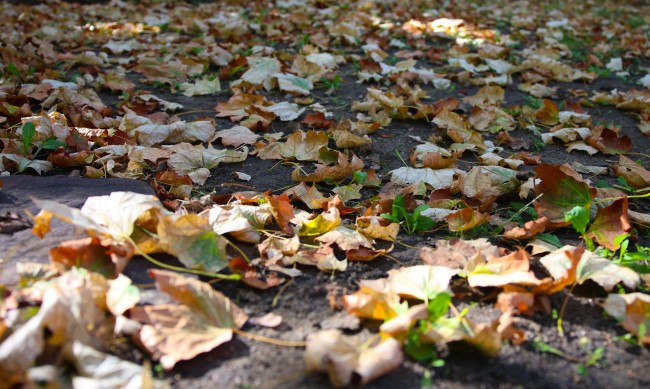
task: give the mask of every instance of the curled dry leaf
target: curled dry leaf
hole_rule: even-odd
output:
[[[124,269],[134,254],[134,249],[130,243],[113,241],[109,239],[100,239],[96,237],[80,239],[62,242],[59,246],[51,248],[49,252],[49,256],[50,262],[58,268],[69,269],[75,267],[81,267],[99,273],[108,278],[113,278],[119,275]]]
[[[619,321],[622,326],[628,331],[638,336],[643,344],[650,345],[650,335],[645,329],[650,328],[650,295],[641,293],[631,293],[629,294],[609,294],[603,305],[605,312]]]
[[[538,288],[533,290],[534,293],[546,293],[550,294],[560,290],[566,286],[575,283],[582,284],[588,280],[592,280],[608,291],[612,290],[615,285],[621,282],[631,289],[635,289],[640,281],[639,275],[629,268],[617,265],[609,260],[583,248],[567,245],[548,254],[539,260],[545,266],[553,278],[553,282],[544,281]]]
[[[329,140],[327,134],[323,131],[317,131],[311,130],[306,133],[300,130],[293,133],[287,137],[286,142],[272,142],[265,146],[256,150],[258,157],[262,159],[287,159],[303,161],[315,161],[319,159],[319,150],[323,147],[327,147]]]
[[[372,239],[370,239],[358,231],[344,226],[339,226],[334,229],[316,238],[316,240],[328,244],[336,243],[340,249],[346,251],[354,249],[358,249],[361,247],[372,248],[374,243]]]
[[[290,198],[285,194],[269,196],[267,193],[267,198],[269,202],[271,213],[282,231],[286,234],[291,235],[294,229],[290,222],[294,217],[294,209],[290,202]]]
[[[308,174],[304,174],[300,168],[298,168],[292,172],[291,176],[292,180],[300,182],[306,182],[310,181],[315,182],[321,182],[327,179],[330,179],[336,181],[341,180],[357,171],[362,170],[364,166],[363,161],[353,154],[349,161],[347,156],[343,153],[338,153],[337,159],[338,163],[334,166],[329,166],[325,164],[317,164],[315,172]]]
[[[40,234],[45,233],[49,230],[49,219],[53,216],[81,228],[98,233],[118,241],[122,241],[133,234],[136,221],[148,211],[153,210],[160,211],[163,205],[153,196],[130,192],[114,192],[109,195],[91,197],[87,199],[81,210],[58,203],[54,201],[33,199],[34,203],[43,209],[35,221],[34,231]]]
[[[380,239],[390,241],[394,241],[396,238],[400,228],[399,223],[395,223],[378,216],[366,216],[357,218],[356,223],[359,231],[371,238]]]
[[[305,353],[306,370],[327,373],[332,385],[336,387],[346,386],[352,383],[355,375],[359,376],[361,384],[365,384],[385,374],[398,367],[403,362],[403,354],[401,350],[401,344],[393,338],[387,338],[369,347],[363,347],[360,339],[356,337],[345,336],[340,330],[326,330],[309,335],[307,339],[307,345]]]
[[[481,212],[472,208],[464,208],[445,217],[445,220],[448,224],[449,230],[458,232],[472,229],[479,225],[483,224],[489,218],[489,214]]]
[[[453,238],[449,240],[437,240],[435,249],[428,247],[423,247],[419,253],[420,259],[427,264],[432,265],[443,266],[454,269],[464,269],[470,264],[480,261],[484,261],[484,258],[499,257],[499,248],[491,244],[487,239],[483,238],[472,240],[466,240]]]
[[[544,232],[549,219],[545,216],[540,218],[526,222],[523,227],[516,226],[508,230],[504,231],[502,237],[505,239],[520,240],[529,239],[540,233]]]
[[[468,282],[471,287],[500,287],[511,284],[528,285],[538,285],[540,281],[530,269],[528,253],[521,249],[510,254],[500,257],[492,257],[485,262],[474,267],[468,275]]]
[[[246,127],[242,126],[235,126],[231,128],[218,131],[215,133],[213,139],[221,138],[222,144],[226,146],[238,147],[244,144],[254,144],[258,137],[258,135],[254,134],[251,130]]]
[[[41,295],[40,310],[14,331],[0,344],[0,377],[7,386],[20,383],[23,379],[26,371],[37,363],[37,359],[48,349],[61,347],[78,341],[84,344],[99,347],[113,336],[113,323],[106,311],[106,296],[108,284],[105,278],[98,274],[84,271],[72,270],[51,281]]]
[[[614,171],[618,177],[623,177],[628,183],[631,186],[638,189],[650,187],[650,171],[649,171],[629,158],[622,155],[619,158],[619,162],[614,167]]]

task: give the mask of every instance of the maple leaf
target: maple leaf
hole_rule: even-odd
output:
[[[422,261],[430,265],[443,266],[454,269],[465,269],[469,264],[473,264],[479,262],[484,262],[484,258],[499,257],[499,251],[497,247],[489,243],[487,239],[483,238],[472,240],[466,240],[453,238],[449,240],[437,240],[435,250],[426,246],[420,249],[419,256]]]
[[[328,129],[334,126],[335,124],[334,120],[330,119],[326,119],[324,112],[313,112],[306,115],[302,122],[304,124],[313,128],[318,129]]]
[[[465,231],[474,228],[488,220],[489,214],[483,213],[479,211],[472,208],[465,208],[447,216],[445,220],[448,224],[450,231]]]
[[[607,207],[599,208],[595,218],[587,231],[586,236],[595,240],[600,245],[614,251],[618,250],[621,244],[616,238],[630,232],[632,227],[628,218],[628,201],[626,197],[615,201]]]
[[[200,145],[194,146],[188,143],[179,143],[167,148],[172,152],[167,164],[175,171],[180,174],[189,175],[193,182],[200,185],[204,183],[210,175],[210,170],[216,167],[222,162],[229,163],[240,162],[246,159],[248,154],[248,149],[244,147],[241,151],[224,149],[204,148]]]
[[[311,209],[319,209],[323,208],[323,203],[329,202],[330,198],[323,197],[323,194],[317,189],[316,185],[310,186],[303,182],[286,190],[283,194],[291,195],[300,200]]]
[[[366,145],[373,143],[368,136],[364,135],[363,137],[356,135],[351,132],[342,130],[335,130],[332,134],[337,147],[342,148],[354,148]]]
[[[486,201],[511,192],[519,186],[520,182],[516,177],[518,171],[498,166],[480,166],[472,168],[467,174],[459,176],[459,188],[467,197],[474,198],[482,202]]]
[[[592,280],[604,288],[605,290],[610,291],[617,283],[622,282],[630,288],[634,289],[639,282],[639,275],[631,269],[617,265],[609,260],[594,253],[574,246],[567,245],[542,257],[540,261],[548,270],[554,280],[553,285],[541,285],[539,290],[533,290],[534,293],[541,291],[552,293],[559,290],[568,285],[574,283],[582,284],[588,280]]]
[[[273,265],[282,260],[286,256],[291,256],[297,253],[300,248],[300,242],[299,238],[296,234],[291,238],[286,238],[272,235],[261,243],[257,245],[257,247],[261,257],[266,260],[265,265]]]
[[[311,130],[305,133],[299,130],[288,136],[286,142],[273,142],[263,147],[256,150],[258,157],[262,159],[296,159],[300,161],[315,161],[319,159],[319,150],[323,147],[327,147],[329,139],[326,133],[322,131],[317,131]]]
[[[206,270],[212,272],[217,272],[226,267],[228,262],[226,252],[227,240],[213,231],[208,218],[193,214],[185,215],[171,215],[159,218],[157,226],[158,244],[161,250],[177,257],[180,262],[185,266],[192,269]]]
[[[239,121],[245,117],[249,116],[250,114],[248,110],[253,106],[262,106],[262,107],[270,105],[264,96],[246,93],[234,94],[227,102],[221,102],[216,105],[217,117],[229,117],[234,122]]]
[[[511,284],[530,285],[538,285],[540,282],[530,270],[530,266],[527,252],[521,249],[510,254],[500,257],[493,257],[489,259],[485,263],[479,264],[472,269],[469,269],[468,280],[469,285],[473,287],[503,286]]]
[[[305,250],[301,250],[290,256],[284,256],[282,259],[282,263],[287,266],[292,265],[296,263],[306,265],[315,266],[320,270],[325,272],[342,271],[346,271],[348,263],[346,259],[342,260],[338,260],[334,253],[333,248],[329,245],[323,245],[317,249]]]
[[[269,106],[265,107],[265,110],[271,112],[277,116],[281,121],[291,121],[297,119],[305,110],[305,108],[302,108],[297,104],[284,101],[284,102],[277,103]]]
[[[335,387],[342,387],[351,384],[354,377],[358,376],[361,384],[365,384],[397,368],[403,361],[403,355],[400,342],[392,338],[386,338],[369,347],[364,346],[359,338],[344,335],[340,330],[325,330],[308,335],[305,353],[306,370],[327,373],[331,383]]]
[[[149,82],[158,81],[171,85],[180,80],[185,80],[187,75],[187,66],[177,61],[164,62],[153,58],[141,58],[133,69],[135,71],[144,75]]]
[[[0,377],[10,384],[18,384],[25,373],[34,366],[40,356],[50,347],[64,347],[78,341],[88,345],[100,345],[112,336],[113,326],[106,311],[105,301],[108,284],[103,276],[83,270],[71,270],[50,281],[44,292],[40,294],[40,308],[27,322],[8,335],[0,345]]]
[[[391,182],[404,186],[410,185],[421,181],[422,182],[431,186],[436,190],[449,188],[452,184],[457,170],[452,168],[440,169],[435,170],[428,168],[422,168],[420,169],[408,167],[403,167],[390,171],[391,177]]]
[[[313,219],[300,224],[298,234],[299,236],[310,237],[321,235],[333,229],[341,224],[341,220],[338,208],[334,207],[330,207],[327,211],[320,214]]]
[[[294,211],[293,207],[290,203],[289,197],[285,194],[268,196],[268,193],[267,196],[270,206],[270,211],[283,232],[289,235],[293,233],[293,226],[290,225],[290,220],[294,218]]]
[[[398,235],[400,224],[398,223],[392,222],[382,217],[376,216],[366,216],[357,218],[356,223],[359,231],[368,237],[390,241],[394,241]]]
[[[650,172],[646,169],[629,158],[622,155],[620,155],[618,164],[614,165],[614,171],[618,177],[623,177],[630,186],[638,189],[650,187]]]
[[[317,164],[315,172],[308,174],[304,174],[299,167],[291,173],[292,180],[302,182],[310,181],[319,182],[329,179],[336,181],[341,180],[355,172],[363,169],[364,163],[354,153],[348,162],[348,156],[343,153],[338,152],[338,164],[334,166],[329,166],[325,164]]]
[[[523,227],[516,226],[505,231],[502,235],[504,239],[511,239],[516,240],[529,239],[540,233],[544,232],[549,219],[545,216],[538,219],[529,221],[525,223]]]
[[[257,206],[233,203],[223,206],[215,205],[208,210],[208,219],[212,228],[219,236],[228,233],[238,240],[243,242],[252,243],[258,243],[261,237],[259,230],[264,228],[272,216],[271,207],[268,203]]]
[[[632,149],[632,140],[626,135],[622,136],[617,132],[608,128],[603,128],[601,125],[591,131],[591,135],[586,139],[586,143],[606,154],[622,154],[628,152]]]
[[[400,307],[400,299],[398,295],[389,291],[383,283],[379,288],[376,284],[365,285],[361,284],[359,290],[352,294],[342,296],[343,305],[348,312],[357,316],[377,320],[386,320],[397,316],[396,310]]]
[[[263,85],[266,90],[272,89],[273,85],[273,76],[281,72],[281,65],[278,59],[266,57],[246,57],[247,61],[249,65],[249,69],[241,76],[241,79],[255,85]]]
[[[241,328],[249,317],[220,292],[214,290],[209,284],[172,272],[160,270],[150,270],[150,276],[155,279],[157,288],[175,300],[179,304],[171,304],[147,306],[138,306],[131,310],[131,318],[144,324],[137,335],[139,341],[155,359],[159,359],[163,368],[169,370],[179,361],[192,359],[198,354],[209,351],[232,339],[233,328]]]
[[[280,73],[281,74],[274,74],[277,79],[279,89],[283,91],[297,94],[302,95],[309,95],[311,90],[313,89],[313,84],[311,80],[296,76],[292,74]]]
[[[398,269],[388,270],[388,276],[385,282],[390,291],[399,295],[404,298],[413,298],[427,302],[438,294],[449,290],[449,284],[452,277],[458,273],[458,270],[442,266],[422,265],[417,265]],[[365,281],[361,281],[361,285],[369,285]]]
[[[122,272],[134,254],[134,248],[130,245],[112,241],[109,239],[101,240],[95,237],[76,240],[71,240],[63,242],[59,245],[50,249],[49,254],[50,262],[54,265],[66,269],[77,267],[82,267],[101,274],[106,277],[113,278]]]
[[[541,134],[542,141],[547,144],[553,144],[553,139],[556,138],[561,140],[566,143],[567,142],[573,142],[578,138],[582,139],[586,139],[590,134],[590,129],[585,127],[581,127],[577,128],[568,128],[554,129],[550,132]]]
[[[183,95],[188,96],[207,95],[216,93],[221,91],[221,87],[220,82],[218,76],[211,80],[208,76],[203,78],[194,82],[195,83],[184,82],[179,85],[179,89],[183,92]]]
[[[504,89],[499,86],[495,85],[486,85],[481,88],[475,95],[463,98],[465,99],[462,100],[474,106],[482,107],[491,106],[498,106],[503,102],[505,95]]]
[[[592,280],[601,286],[607,291],[611,291],[615,285],[621,282],[631,289],[635,289],[640,280],[639,276],[636,272],[629,268],[617,265],[613,263],[609,260],[590,251],[585,251],[576,267],[576,281],[581,284],[588,280]]]
[[[548,217],[550,222],[558,226],[568,225],[564,217],[565,213],[577,206],[588,208],[591,204],[596,192],[596,190],[583,181],[580,175],[571,168],[568,164],[562,165],[555,165],[543,164],[535,167],[535,172],[541,181],[535,185],[535,196],[543,195],[535,202],[534,206],[541,218],[543,216]]]
[[[0,153],[0,171],[9,171],[24,172],[28,169],[32,169],[38,174],[42,174],[53,169],[53,164],[49,161],[45,161],[34,159],[28,159],[21,155]]]
[[[552,100],[544,99],[542,103],[541,107],[534,112],[534,117],[536,121],[544,125],[552,126],[558,123],[559,119],[559,110],[556,104]]]
[[[149,210],[162,210],[162,204],[153,196],[130,192],[114,192],[109,195],[89,197],[80,210],[49,200],[43,200],[33,199],[34,203],[42,209],[35,221],[34,229],[42,236],[49,231],[49,220],[54,216],[66,222],[87,230],[97,232],[118,241],[122,241],[133,234],[136,221]]]
[[[234,126],[233,128],[216,131],[214,135],[214,139],[220,138],[223,145],[227,146],[231,146],[236,148],[244,144],[254,144],[258,137],[258,135],[254,134],[251,130],[246,127],[242,126]]]
[[[316,238],[316,240],[328,244],[336,243],[340,249],[346,251],[360,248],[361,247],[372,248],[374,243],[372,239],[370,239],[356,230],[343,226],[339,226],[334,229]]]
[[[457,154],[453,154],[446,149],[431,143],[427,142],[416,146],[415,150],[412,150],[410,154],[410,162],[417,168],[425,167],[435,169],[441,169],[450,167],[454,165],[457,158]]]
[[[646,345],[650,345],[650,334],[641,328],[650,328],[650,295],[641,293],[631,293],[627,294],[609,294],[603,305],[605,312],[619,321],[622,326],[628,331],[639,337],[640,342]]]
[[[347,202],[347,201],[360,199],[362,196],[360,192],[362,186],[357,184],[349,184],[351,185],[339,186],[333,189],[332,192],[338,195],[343,201]]]

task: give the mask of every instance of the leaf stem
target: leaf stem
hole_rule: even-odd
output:
[[[175,271],[180,272],[193,274],[205,276],[213,278],[218,278],[228,280],[239,281],[241,278],[241,276],[237,274],[228,275],[193,269],[191,269],[170,265],[165,263],[157,260],[149,255],[143,251],[135,241],[130,237],[125,236],[124,238],[135,248],[138,253],[150,262],[158,266],[166,269]]]
[[[250,333],[234,327],[232,329],[234,333],[249,339],[262,342],[280,346],[287,347],[306,347],[307,343],[304,341],[289,341],[278,339],[271,338],[260,335]]]
[[[577,281],[572,284],[572,285],[563,301],[562,305],[560,309],[557,321],[557,328],[559,336],[562,337],[564,336],[564,333],[562,325],[563,317],[564,314],[569,300],[572,293],[577,284]]]

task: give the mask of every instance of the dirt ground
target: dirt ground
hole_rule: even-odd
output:
[[[632,342],[615,320],[604,314],[600,305],[607,293],[590,282],[576,288],[569,297],[564,319],[564,336],[559,335],[554,315],[538,312],[530,316],[515,317],[515,324],[524,331],[527,340],[520,345],[505,343],[496,357],[486,357],[464,344],[449,344],[440,350],[443,367],[407,359],[399,368],[364,386],[368,388],[466,387],[597,388],[650,388],[650,351]],[[324,273],[312,267],[298,266],[304,274],[278,287],[262,290],[225,280],[214,285],[252,317],[272,312],[282,316],[282,324],[274,329],[248,324],[244,326],[243,331],[278,339],[301,341],[314,332],[324,329],[341,329],[344,333],[368,336],[377,332],[380,323],[357,318],[340,308],[341,296],[357,291],[359,280],[384,278],[390,269],[420,264],[419,247],[434,245],[437,239],[450,239],[458,236],[445,228],[409,235],[401,231],[390,257],[381,257],[369,262],[350,262],[346,272]],[[331,386],[326,375],[304,371],[304,348],[283,347],[239,337],[191,360],[178,363],[171,372],[155,371],[155,377],[169,379],[173,388],[326,388]],[[246,190],[280,193],[295,183],[290,178],[296,164],[273,160],[263,160],[251,155],[244,162],[223,164],[214,169],[205,184],[194,188],[192,195],[225,194]],[[425,120],[394,120],[371,135],[372,143],[353,150],[368,166],[376,169],[385,186],[390,180],[389,171],[402,167],[412,149],[437,132],[437,126]],[[545,86],[557,88],[556,103],[577,101],[576,96],[642,89],[637,80],[649,72],[650,59],[621,47],[629,75],[619,77],[613,72],[602,72],[595,80],[563,82],[549,79]],[[316,84],[311,95],[329,111],[336,122],[357,117],[358,112],[351,109],[353,102],[365,100],[368,87],[387,88],[381,83],[357,81],[358,69],[349,60],[334,72],[342,81],[329,92],[325,83]],[[231,99],[230,80],[222,80],[222,92],[189,97],[173,92],[165,85],[146,83],[140,74],[131,71],[125,75],[139,90],[148,90],[160,98],[184,105],[182,119],[188,121],[208,117],[215,122],[218,130],[234,126],[229,118],[215,117],[215,105]],[[470,2],[476,9],[430,2],[431,9],[440,9],[440,14],[461,19],[519,38],[521,44],[512,49],[513,58],[521,59],[526,48],[539,43],[540,37],[517,35],[517,27],[509,23],[508,2],[493,6],[496,10],[491,17],[488,2]],[[593,123],[612,124],[620,128],[620,135],[631,138],[632,149],[629,158],[640,159],[647,168],[650,139],[637,128],[639,121],[637,113],[597,104],[583,104],[584,112],[592,116]],[[619,156],[600,153],[592,155],[579,151],[569,153],[561,142],[533,147],[536,135],[518,124],[509,134],[530,144],[525,150],[549,164],[580,163],[591,166],[613,167]],[[467,293],[464,285],[451,285],[457,297],[452,301],[458,309],[469,308],[468,319],[487,323],[501,314],[494,306],[496,294],[494,288],[480,288]],[[444,61],[417,56],[417,66],[430,68],[452,79],[453,88],[436,89],[430,84],[420,85],[429,102],[453,97],[459,100],[476,94],[482,86],[462,82]],[[647,6],[631,3],[609,18],[605,13],[614,2],[599,1],[591,8],[586,8],[594,23],[605,20],[625,26],[637,10],[646,25],[638,33],[649,39]],[[560,1],[544,8],[531,5],[537,27],[549,20],[571,19],[581,12]],[[522,76],[518,73],[504,86],[505,98],[502,107],[521,107],[531,102],[529,94],[521,90]],[[135,257],[123,272],[137,284],[149,284],[148,261]],[[350,4],[376,17],[405,22],[404,9],[398,7],[393,14],[385,7],[366,9],[360,1]],[[432,36],[424,39],[427,46],[443,53],[455,45],[452,37]],[[300,123],[304,116],[289,122],[274,121],[266,131],[290,133],[305,126]],[[58,10],[101,18],[101,12],[95,13],[96,1],[87,6],[61,5]],[[332,45],[332,49],[349,59],[366,56],[359,45]],[[565,227],[554,232],[563,244],[581,244],[581,239],[575,231]],[[117,113],[122,95],[118,92],[99,90],[99,97]],[[144,361],[145,355],[130,344],[113,351],[136,362]],[[258,93],[273,101],[293,100],[295,96],[282,91],[258,89]],[[465,153],[456,165],[466,172],[477,163],[473,153]],[[629,209],[650,214],[650,202],[645,198],[632,201]],[[650,246],[650,234],[645,227],[636,225],[637,244]],[[568,294],[566,290],[551,296],[552,311],[556,314]],[[499,198],[495,208],[505,210],[511,202],[522,200],[514,193]],[[384,192],[379,188],[363,188],[362,199],[351,202],[357,204]],[[248,16],[251,20],[262,14],[263,2],[250,2]],[[617,183],[611,168],[605,175],[590,178],[592,182]],[[580,69],[587,69],[586,59],[562,58],[563,62]],[[290,44],[278,39],[275,50],[296,53]],[[330,1],[306,2],[323,10],[337,7]],[[45,175],[67,175],[81,169],[57,168]],[[252,258],[260,255],[254,246],[241,244],[240,248]],[[455,111],[462,115],[468,115],[473,107],[463,103]],[[233,178],[234,171],[249,174],[252,178],[246,182]],[[518,173],[520,177],[528,177],[534,166],[523,166]],[[278,18],[289,12],[285,7],[268,11]],[[592,365],[584,367],[597,350],[604,354]],[[155,302],[159,297],[152,289],[145,297],[145,302]],[[385,46],[389,58],[397,58],[398,48]],[[74,67],[65,72],[66,77],[83,72],[84,68]],[[516,245],[491,236],[493,242],[505,247]],[[574,49],[590,51],[588,44],[580,41]],[[483,133],[484,139],[496,141],[496,133]],[[414,1],[412,5],[425,9],[428,2]],[[356,216],[348,216],[343,221],[352,225]],[[320,188],[327,193],[333,185],[321,184]],[[464,239],[484,237],[467,232]],[[389,248],[389,242],[379,242],[377,248]],[[515,154],[517,150],[505,146],[507,154]],[[204,7],[190,1],[185,7]],[[545,350],[543,345],[551,346],[560,352]],[[20,6],[21,12],[29,12],[28,6]],[[312,163],[301,163],[309,170]],[[175,259],[162,257],[174,264]]]

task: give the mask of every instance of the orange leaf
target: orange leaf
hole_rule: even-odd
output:
[[[456,232],[465,231],[471,229],[481,224],[487,220],[490,214],[480,212],[471,208],[465,208],[450,215],[445,218],[449,226],[449,231],[458,231]]]
[[[290,200],[287,194],[275,195],[269,196],[267,191],[267,197],[271,206],[271,212],[274,218],[283,232],[289,235],[293,234],[293,227],[289,224],[291,219],[293,219],[294,215],[293,207],[290,203]]]
[[[620,246],[620,242],[615,242],[616,237],[620,236],[629,232],[632,228],[627,214],[628,208],[628,198],[622,198],[614,202],[610,205],[606,207],[598,209],[596,217],[587,232],[587,236],[597,241],[602,246],[612,250],[617,250]]]

